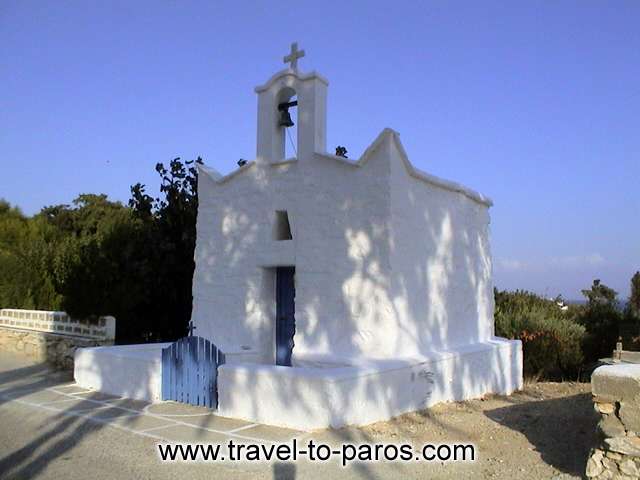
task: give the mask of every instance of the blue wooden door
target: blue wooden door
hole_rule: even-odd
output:
[[[295,323],[295,285],[294,281],[295,271],[295,267],[279,267],[276,271],[276,365],[291,366],[291,358],[294,345]]]
[[[179,340],[162,350],[162,400],[172,400],[193,405],[211,408],[217,408],[217,366],[224,363],[224,354],[218,350],[216,346],[206,339],[195,336],[189,336]]]

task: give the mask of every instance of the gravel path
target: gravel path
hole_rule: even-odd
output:
[[[390,438],[407,439],[416,444],[431,442],[467,441],[475,443],[479,454],[479,460],[469,471],[469,478],[526,479],[571,478],[582,478],[589,450],[597,440],[595,432],[597,419],[591,399],[589,383],[528,383],[523,391],[508,397],[492,396],[485,399],[458,403],[437,405],[429,410],[405,415],[392,421],[379,423],[363,428],[375,442]]]

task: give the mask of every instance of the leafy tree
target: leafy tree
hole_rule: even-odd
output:
[[[149,325],[143,334],[145,340],[175,339],[185,335],[188,322],[191,316],[192,298],[192,279],[195,266],[194,257],[196,234],[196,222],[198,202],[197,195],[197,163],[202,163],[201,159],[182,162],[180,158],[174,158],[166,168],[161,162],[156,165],[156,171],[161,178],[161,198],[154,199],[145,193],[145,185],[137,184],[131,187],[131,197],[129,204],[134,216],[142,221],[145,226],[145,244],[154,246],[145,252],[140,268],[149,274],[145,282],[148,299],[144,302],[145,318],[153,318],[153,325]]]
[[[622,338],[624,349],[631,350],[636,350],[640,349],[640,272],[636,272],[631,279],[631,293],[623,313],[623,318],[620,327],[620,335]]]
[[[627,308],[629,312],[629,316],[637,320],[640,320],[640,271],[638,271],[631,277],[631,292],[628,303]]]
[[[620,333],[620,325],[622,317],[618,307],[617,292],[603,284],[599,279],[595,279],[590,289],[581,290],[587,300],[587,304],[578,317],[579,323],[585,327],[587,333],[583,343],[583,350],[587,359],[591,361],[610,356]]]
[[[118,328],[126,327],[131,306],[136,304],[140,299],[136,287],[140,280],[136,271],[130,268],[139,249],[143,248],[136,243],[141,226],[132,215],[130,209],[117,202],[108,201],[105,195],[80,195],[73,203],[73,207],[48,209],[46,219],[65,232],[65,236],[58,244],[54,260],[54,276],[57,290],[63,295],[62,307],[73,316],[84,317],[95,315],[114,314],[118,319]]]
[[[191,313],[192,299],[191,292],[194,267],[195,227],[197,212],[197,170],[194,164],[202,160],[183,162],[175,157],[166,168],[161,162],[155,166],[161,180],[160,197],[154,199],[146,193],[144,184],[132,185],[128,208],[108,200],[103,195],[82,195],[75,201],[73,210],[58,208],[48,212],[48,219],[71,234],[61,245],[56,265],[58,288],[64,295],[63,305],[71,314],[79,316],[108,313],[117,317],[117,340],[122,343],[171,340],[184,336]]]
[[[0,306],[7,307],[47,309],[63,309],[77,317],[111,314],[117,317],[117,340],[121,343],[148,341],[172,340],[184,335],[191,313],[191,285],[194,268],[195,226],[197,211],[197,160],[183,162],[177,157],[165,167],[161,162],[155,166],[161,179],[160,198],[154,199],[145,193],[145,185],[137,184],[131,187],[131,197],[128,206],[108,200],[107,195],[81,194],[69,205],[47,206],[30,219],[5,201],[0,201]]]
[[[586,297],[590,306],[602,305],[615,307],[617,303],[617,292],[601,283],[600,279],[595,279],[590,289],[585,289],[581,290],[582,294]]]
[[[60,306],[60,296],[55,290],[49,268],[52,256],[52,239],[56,237],[56,232],[45,223],[27,218],[16,208],[11,206],[5,201],[0,201],[0,305],[9,307],[22,308],[41,308],[52,309]]]
[[[186,333],[186,328],[191,315],[192,301],[192,280],[195,267],[194,256],[196,237],[196,223],[198,203],[197,192],[197,172],[196,163],[203,163],[199,157],[196,161],[182,162],[177,158],[170,162],[168,170],[161,164],[156,165],[156,170],[162,178],[161,192],[165,198],[156,200],[156,214],[161,241],[157,248],[163,260],[157,265],[160,269],[158,290],[163,293],[161,305],[165,305],[163,311],[170,316],[167,320],[167,333],[173,337],[180,336]]]

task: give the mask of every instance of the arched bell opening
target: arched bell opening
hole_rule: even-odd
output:
[[[285,87],[277,94],[277,101],[276,118],[279,134],[279,143],[282,159],[287,159],[297,157],[298,139],[298,118],[297,93],[292,87]]]

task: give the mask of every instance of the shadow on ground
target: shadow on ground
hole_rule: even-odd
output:
[[[0,394],[11,391],[11,398],[19,398],[24,395],[66,382],[73,381],[73,376],[72,372],[53,369],[52,367],[45,363],[26,363],[30,360],[22,360],[15,365],[3,366],[4,367],[0,373]],[[7,354],[3,354],[2,359],[3,365],[10,358]],[[0,395],[0,405],[8,400],[7,397]]]
[[[104,426],[84,420],[79,417],[58,415],[49,425],[43,425],[40,433],[37,438],[17,450],[10,452],[0,458],[0,470],[4,478],[33,478],[42,472],[51,461],[64,455],[77,444],[82,441],[85,436],[95,430]],[[36,393],[45,391],[47,387],[58,385],[73,380],[70,372],[57,370],[44,363],[24,365],[29,360],[20,358],[15,368],[0,372],[0,405],[10,400],[15,401]],[[3,361],[11,359],[10,355],[3,355]],[[87,399],[93,398],[87,395]]]
[[[589,451],[598,441],[596,432],[597,416],[594,410],[591,395],[586,393],[566,397],[523,403],[518,403],[484,412],[488,417],[501,425],[522,433],[540,454],[544,462],[565,473],[579,476],[583,475]]]

